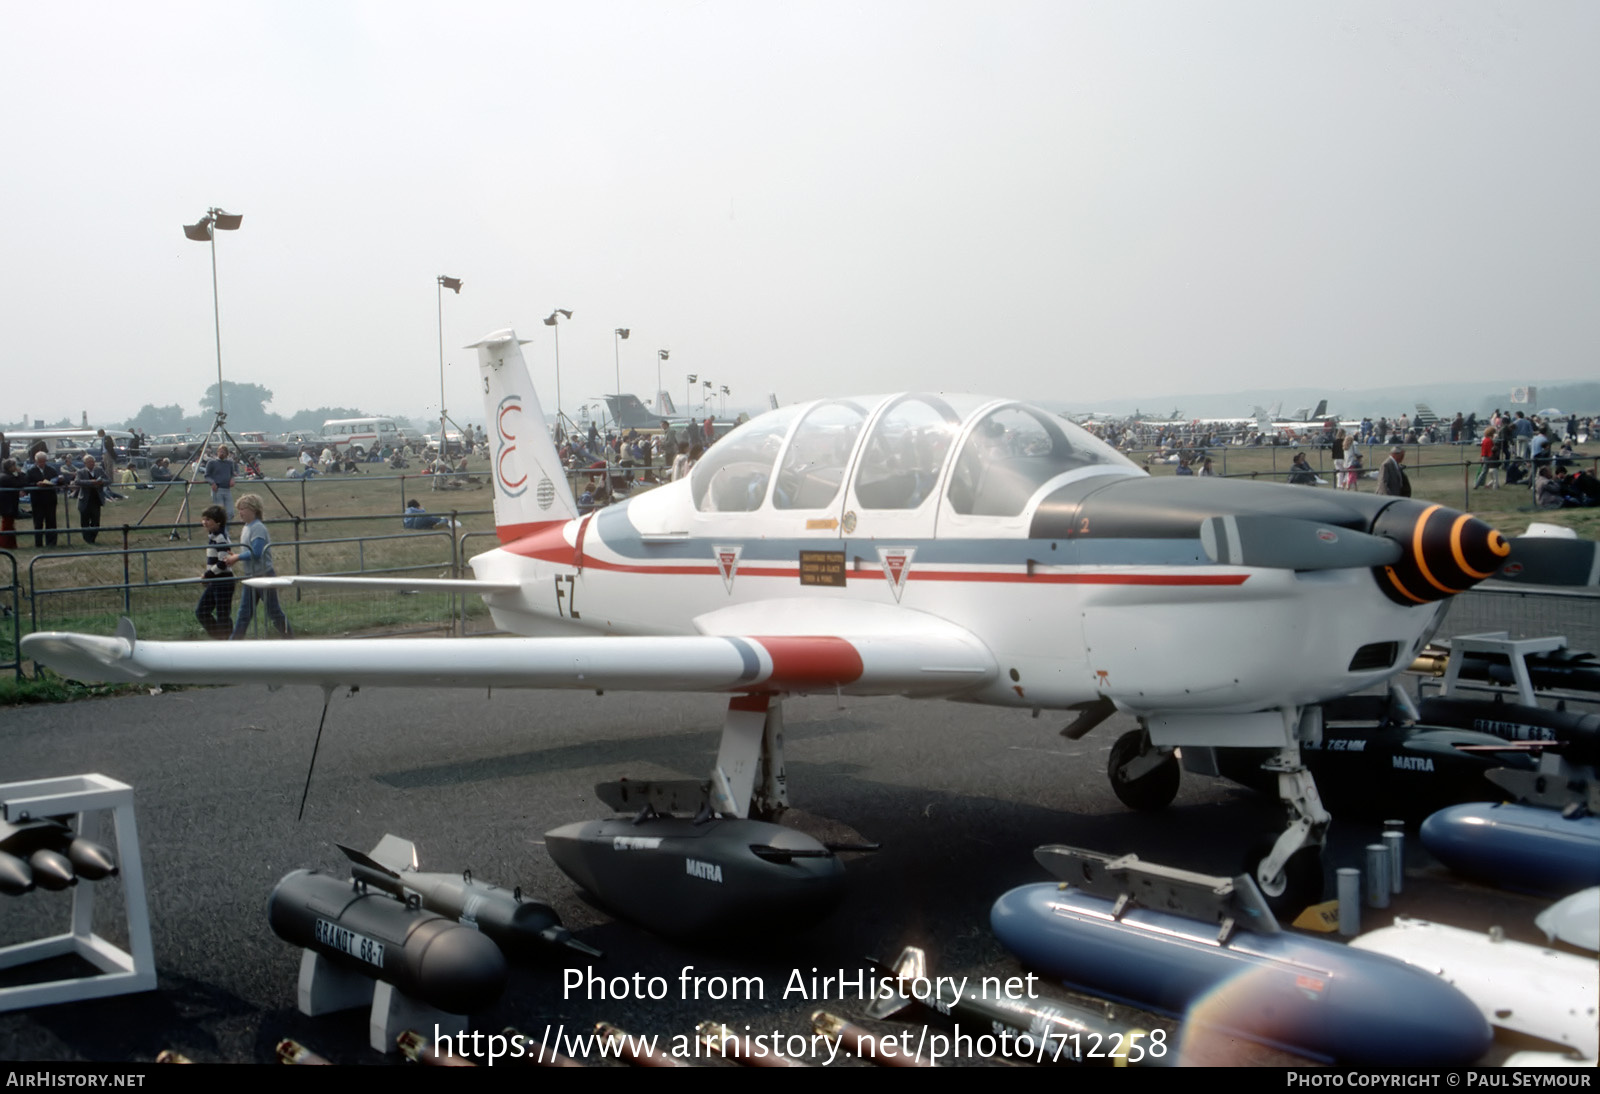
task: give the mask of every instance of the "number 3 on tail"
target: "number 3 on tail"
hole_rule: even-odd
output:
[[[575,606],[575,575],[555,575],[554,580],[556,605],[559,616],[577,619],[582,617]]]

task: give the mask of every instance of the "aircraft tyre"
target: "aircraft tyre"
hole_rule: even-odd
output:
[[[1276,836],[1268,836],[1257,842],[1246,857],[1244,868],[1256,881],[1273,913],[1286,921],[1295,917],[1308,906],[1321,900],[1323,889],[1323,873],[1320,846],[1304,846],[1291,855],[1281,872],[1272,878],[1263,877],[1261,864],[1276,843]]]
[[[1140,811],[1158,811],[1164,809],[1176,797],[1181,777],[1181,769],[1177,756],[1167,753],[1157,766],[1133,778],[1125,777],[1123,769],[1151,748],[1145,730],[1130,730],[1117,739],[1110,752],[1107,771],[1112,791],[1125,806]]]

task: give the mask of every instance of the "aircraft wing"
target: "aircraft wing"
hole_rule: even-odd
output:
[[[139,642],[126,618],[112,637],[43,631],[23,638],[23,654],[70,678],[85,681],[210,684],[247,683],[423,687],[496,687],[703,692],[791,692],[838,691],[852,695],[958,696],[991,680],[999,670],[989,649],[966,631],[931,619],[921,632],[866,628],[864,633],[784,633],[781,626],[743,635],[709,634],[646,637],[529,637],[469,639],[349,639],[238,642]]]

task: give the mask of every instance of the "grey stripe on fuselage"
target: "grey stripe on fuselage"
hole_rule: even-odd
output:
[[[1197,527],[1194,537],[1138,539],[1086,538],[1050,540],[1019,538],[993,539],[928,539],[906,538],[855,540],[823,537],[747,538],[735,535],[646,542],[628,518],[626,503],[600,510],[585,542],[585,551],[593,551],[596,532],[606,548],[624,559],[642,565],[667,561],[712,562],[711,544],[741,546],[740,563],[797,563],[801,551],[835,550],[877,566],[877,546],[914,547],[916,565],[983,565],[1024,567],[1031,561],[1037,565],[1214,565],[1202,550]]]

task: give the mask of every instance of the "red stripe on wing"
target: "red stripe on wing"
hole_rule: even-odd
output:
[[[841,638],[816,636],[812,637],[753,637],[767,651],[773,662],[773,673],[764,685],[774,688],[841,685],[854,682],[862,676],[864,668],[859,651],[849,642]]]

